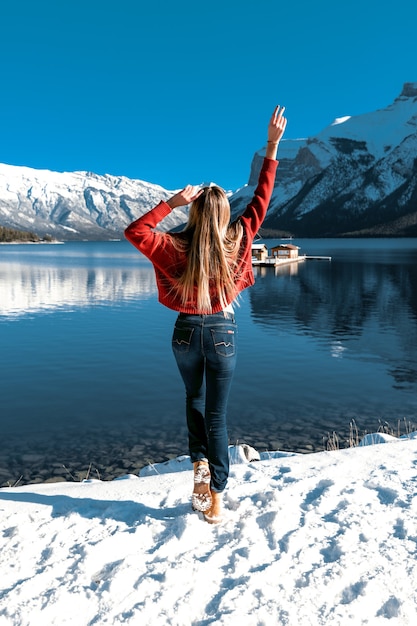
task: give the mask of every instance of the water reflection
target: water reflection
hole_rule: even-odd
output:
[[[0,316],[16,317],[32,313],[109,303],[132,299],[146,299],[156,294],[156,285],[153,272],[151,267],[130,268],[98,267],[66,267],[38,265],[16,264],[7,264],[7,268],[0,266]]]
[[[355,358],[371,361],[375,359],[389,364],[389,372],[398,387],[417,382],[417,271],[414,263],[381,263],[381,258],[376,262],[339,261],[335,259],[330,262],[310,261],[294,265],[291,272],[288,267],[276,269],[264,268],[257,272],[257,280],[249,295],[253,321],[269,332],[293,332],[315,338],[319,342],[327,346],[333,358],[349,357],[355,350]]]

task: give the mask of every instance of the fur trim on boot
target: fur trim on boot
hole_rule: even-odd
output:
[[[193,463],[194,471],[194,488],[192,496],[192,507],[194,510],[204,512],[209,510],[212,505],[212,497],[210,487],[211,476],[208,461],[198,461]]]
[[[212,499],[212,505],[210,509],[204,514],[204,518],[208,523],[213,524],[221,523],[223,519],[222,493],[211,491]]]

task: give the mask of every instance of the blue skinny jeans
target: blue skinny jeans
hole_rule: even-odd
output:
[[[188,431],[189,452],[192,462],[204,459],[208,459],[211,475],[211,490],[221,493],[225,488],[229,473],[228,438],[226,416],[229,394],[236,363],[237,349],[237,326],[233,314],[222,312],[217,314],[199,315],[179,314],[173,331],[172,346],[174,355],[185,386],[186,396],[186,415]]]

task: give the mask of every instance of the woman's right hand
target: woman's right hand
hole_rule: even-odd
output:
[[[197,198],[203,193],[203,189],[197,186],[188,185],[165,202],[173,209],[181,206],[185,206]]]

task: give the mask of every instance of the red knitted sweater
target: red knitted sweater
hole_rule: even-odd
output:
[[[182,275],[187,261],[186,255],[174,246],[171,235],[153,230],[172,210],[166,202],[161,201],[156,207],[129,225],[125,231],[126,238],[150,260],[154,267],[158,289],[159,301],[164,305],[176,311],[192,314],[200,314],[205,312],[197,310],[196,302],[190,302],[184,307],[175,288],[178,277]],[[238,219],[242,222],[244,233],[240,247],[235,275],[236,295],[244,289],[254,284],[254,278],[252,266],[252,242],[265,217],[273,190],[278,161],[265,158],[260,173],[257,187],[251,201],[244,212]],[[216,293],[212,293],[212,313],[221,312],[222,308]]]

